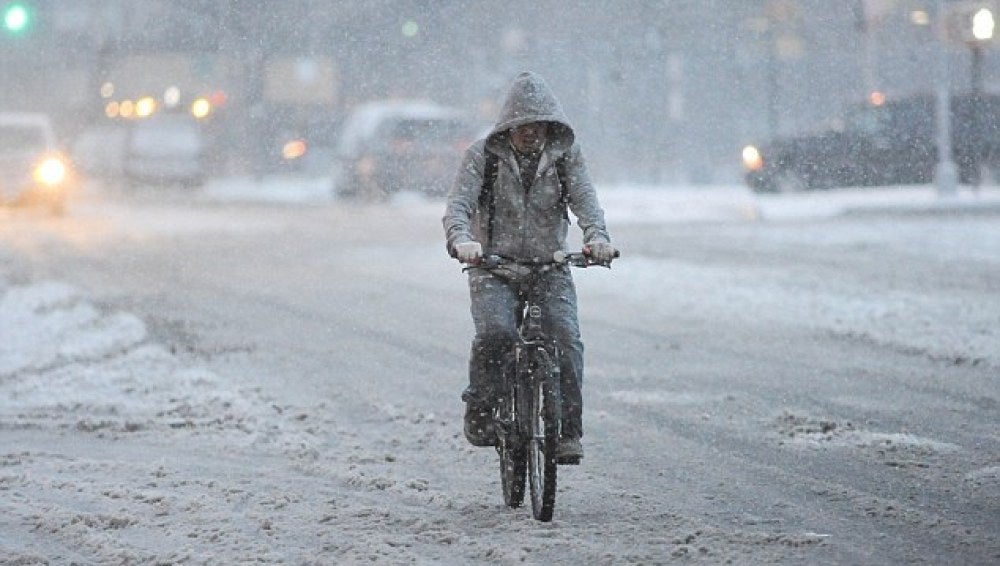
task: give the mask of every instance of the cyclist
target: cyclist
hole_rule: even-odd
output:
[[[610,261],[615,255],[596,194],[572,128],[546,82],[537,73],[522,72],[512,81],[497,122],[487,136],[468,147],[449,195],[443,221],[449,253],[463,263],[475,265],[484,254],[493,254],[521,262],[550,261],[554,252],[565,249],[569,220],[567,208],[574,213],[583,232],[584,252],[599,262]],[[475,329],[469,366],[469,385],[461,395],[466,404],[464,435],[475,446],[493,446],[496,438],[492,420],[493,386],[500,380],[502,359],[516,341],[519,273],[513,268],[500,273],[479,269],[469,269],[470,306]],[[544,296],[537,298],[550,327],[545,331],[557,340],[561,353],[563,412],[562,434],[557,455],[560,460],[574,460],[583,457],[582,434],[583,346],[579,331],[576,292],[568,266],[545,272]]]

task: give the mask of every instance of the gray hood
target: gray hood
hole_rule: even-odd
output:
[[[497,122],[487,137],[486,145],[496,153],[501,153],[496,150],[507,145],[507,134],[510,129],[532,122],[546,122],[550,123],[547,144],[556,154],[565,152],[574,144],[575,134],[558,101],[546,82],[538,75],[527,70],[517,75],[510,86]]]

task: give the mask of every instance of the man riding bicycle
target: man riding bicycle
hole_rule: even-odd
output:
[[[449,253],[463,263],[475,265],[486,254],[526,263],[550,261],[556,251],[565,250],[569,221],[568,210],[573,212],[583,233],[584,251],[598,262],[610,262],[616,253],[605,225],[604,216],[574,133],[555,96],[540,76],[527,71],[518,75],[510,86],[498,120],[486,138],[469,146],[448,197],[444,225]],[[497,384],[501,381],[503,360],[517,339],[517,322],[519,278],[517,270],[495,271],[469,269],[471,310],[476,332],[469,362],[469,385],[461,395],[466,404],[464,432],[469,442],[477,446],[493,446],[496,441],[492,413]],[[543,295],[535,301],[545,311],[546,333],[556,339],[561,353],[562,431],[557,457],[569,460],[582,458],[582,424],[583,347],[578,324],[576,292],[568,266],[546,271]]]

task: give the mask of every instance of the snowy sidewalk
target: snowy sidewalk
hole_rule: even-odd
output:
[[[600,199],[607,213],[609,223],[661,223],[666,222],[792,220],[863,214],[921,214],[1000,213],[1000,187],[993,186],[975,190],[962,186],[954,195],[942,196],[931,186],[852,188],[792,194],[756,194],[742,186],[721,186],[699,187],[689,186],[663,187],[609,186],[599,189]]]
[[[598,193],[610,224],[619,223],[643,224],[677,222],[791,220],[857,214],[927,214],[1000,213],[1000,186],[987,186],[977,189],[962,185],[954,195],[940,195],[932,185],[848,188],[792,194],[755,194],[744,185],[701,186],[685,185],[672,186],[623,184],[597,186]],[[337,199],[329,189],[329,181],[322,178],[269,177],[259,182],[246,178],[234,177],[211,180],[196,198],[203,202],[260,202],[300,204],[329,202]],[[440,216],[444,199],[429,199],[415,193],[399,193],[387,203],[405,208],[408,214]]]

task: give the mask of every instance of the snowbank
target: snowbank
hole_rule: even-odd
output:
[[[148,339],[146,325],[132,314],[118,311],[104,312],[66,283],[47,281],[25,285],[9,285],[0,280],[0,426],[74,428],[91,432],[130,433],[171,429],[198,434],[229,434],[237,444],[278,441],[289,450],[308,449],[308,441],[284,425],[282,418],[258,391],[239,389],[205,368],[192,365]]]
[[[963,186],[953,195],[941,195],[931,185],[911,186],[851,188],[793,194],[755,194],[744,185],[704,186],[670,186],[609,185],[597,187],[609,223],[646,224],[672,222],[789,220],[828,217],[849,214],[919,214],[1000,211],[1000,186],[985,186],[979,189]],[[331,190],[331,179],[327,177],[287,177],[275,176],[256,181],[250,178],[233,177],[213,180],[204,187],[198,198],[208,202],[232,202],[311,203],[328,202],[337,198]],[[392,196],[389,205],[406,207],[408,213],[440,215],[444,204],[442,199],[427,198],[415,193],[403,192]]]

